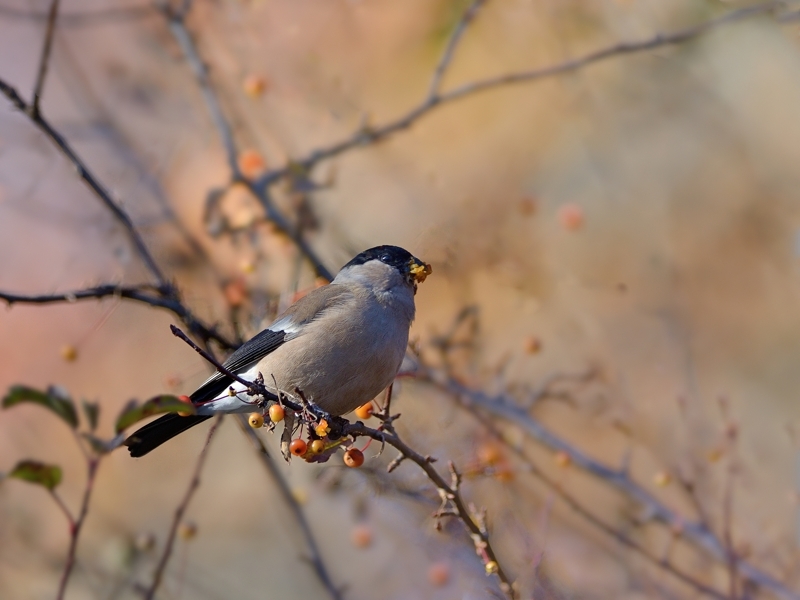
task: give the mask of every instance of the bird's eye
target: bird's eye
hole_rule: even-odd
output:
[[[388,254],[384,254],[380,256],[380,258],[381,262],[389,264],[388,263],[390,262],[391,258],[392,257]]]

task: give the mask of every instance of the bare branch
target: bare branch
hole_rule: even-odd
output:
[[[229,349],[234,349],[238,345],[224,336],[213,326],[207,325],[201,321],[185,306],[177,295],[175,288],[170,285],[164,287],[160,285],[144,284],[129,286],[114,284],[102,284],[97,286],[68,292],[49,294],[23,295],[0,291],[0,301],[4,301],[11,305],[16,303],[23,304],[46,304],[113,297],[128,299],[168,310],[181,319],[188,327],[190,331],[204,341],[214,340],[224,348]]]
[[[440,508],[439,513],[457,517],[467,529],[488,574],[495,574],[500,582],[500,588],[509,599],[514,600],[517,595],[510,579],[501,566],[492,546],[487,532],[479,526],[479,522],[465,504],[457,485],[459,476],[451,462],[450,473],[454,483],[449,484],[433,466],[431,457],[422,455],[411,448],[396,434],[369,428],[360,422],[344,425],[343,434],[355,437],[364,436],[389,444],[399,451],[402,457],[417,464],[436,487],[441,497],[450,503],[450,509]],[[395,459],[390,465],[398,466],[401,460]]]
[[[474,0],[463,14],[461,18],[455,27],[446,45],[442,55],[437,65],[431,80],[428,93],[428,98],[436,97],[439,94],[443,78],[453,58],[454,54],[463,34],[486,0]]]
[[[85,163],[77,154],[62,135],[56,130],[51,125],[34,106],[27,103],[18,93],[15,88],[0,79],[0,92],[8,98],[14,106],[22,112],[46,135],[74,166],[79,176],[89,187],[122,225],[126,231],[137,252],[150,272],[161,285],[169,285],[130,218],[88,168]]]
[[[279,180],[289,177],[299,169],[309,171],[322,161],[332,158],[352,149],[377,143],[400,131],[407,129],[420,119],[438,107],[456,100],[498,87],[520,83],[527,83],[573,71],[608,58],[650,50],[660,47],[678,44],[695,38],[722,25],[738,21],[775,10],[785,3],[781,0],[773,0],[745,8],[734,10],[720,17],[706,21],[697,25],[666,34],[659,34],[641,41],[616,44],[585,55],[546,67],[489,78],[462,85],[446,93],[437,92],[464,28],[472,17],[462,19],[435,71],[428,93],[423,101],[404,115],[381,126],[360,128],[346,139],[313,151],[304,158],[294,160],[282,168],[266,172],[254,185],[257,190],[266,188]],[[465,16],[476,8],[474,4],[467,9]]]
[[[138,300],[148,304],[154,304],[160,301],[158,297],[145,293],[148,292],[161,293],[159,286],[147,284],[127,286],[112,284],[102,284],[94,287],[64,293],[24,295],[0,291],[0,299],[10,305],[17,303],[24,304],[45,304],[67,302],[89,299],[99,299],[107,297],[118,297]]]
[[[483,418],[481,414],[473,411],[469,411],[470,415],[499,442],[511,451],[518,459],[524,463],[528,472],[540,480],[572,510],[592,525],[653,565],[671,575],[697,591],[720,600],[729,600],[728,596],[705,584],[680,569],[667,560],[653,555],[643,546],[597,516],[566,491],[561,483],[551,478],[539,468],[537,464],[530,459],[518,445],[509,443],[490,419]]]
[[[51,4],[49,9],[45,35],[42,53],[40,59],[36,81],[34,86],[33,99],[31,110],[34,117],[38,117],[40,113],[40,102],[44,84],[49,64],[51,50],[58,10],[59,0],[51,0]]]
[[[57,596],[57,600],[63,600],[66,591],[66,587],[75,564],[76,553],[79,536],[88,513],[89,503],[94,487],[96,474],[101,458],[100,456],[91,456],[87,458],[87,479],[79,512],[76,519],[70,518],[70,542],[67,556],[60,580]],[[60,503],[64,511],[69,515],[69,513],[63,503]]]
[[[670,527],[679,529],[682,537],[723,564],[728,564],[729,557],[726,547],[705,523],[687,518],[670,509],[644,488],[631,479],[626,471],[613,469],[595,460],[552,432],[541,423],[504,396],[492,397],[479,390],[467,387],[450,377],[439,373],[419,363],[416,374],[419,379],[429,382],[452,396],[463,406],[473,411],[480,410],[513,423],[529,436],[552,450],[566,453],[574,465],[599,478],[642,506],[651,518]],[[790,590],[772,576],[747,561],[739,560],[737,566],[739,575],[755,584],[772,592],[775,596],[787,600],[800,600],[800,595]]]
[[[224,146],[228,163],[234,182],[243,179],[237,160],[237,151],[232,130],[226,119],[216,94],[211,86],[207,67],[198,54],[195,44],[184,24],[185,9],[178,12],[173,11],[166,7],[162,10],[167,18],[170,31],[180,47],[193,73],[202,93],[205,103]]]
[[[262,395],[271,400],[278,401],[277,396],[267,391],[263,386],[257,385],[253,382],[244,379],[237,374],[228,369],[202,348],[196,344],[182,331],[177,327],[171,324],[170,328],[173,334],[185,342],[210,363],[221,373],[231,379],[251,388],[256,389],[259,395]]]
[[[272,199],[268,187],[244,178],[238,167],[236,146],[231,128],[220,105],[215,92],[208,78],[207,69],[200,56],[193,40],[185,25],[186,8],[179,12],[164,10],[171,31],[181,48],[187,61],[191,67],[224,145],[231,174],[231,182],[242,182],[257,199],[265,211],[267,218],[284,234],[288,236],[309,262],[317,275],[329,281],[333,278],[332,273],[324,264],[302,235],[278,209]]]
[[[210,443],[221,422],[224,415],[218,415],[209,431],[203,448],[199,456],[189,485],[181,501],[177,507],[174,516],[168,535],[165,547],[157,565],[151,584],[144,594],[145,600],[152,600],[162,580],[165,569],[171,556],[177,531],[190,502],[200,483],[200,475],[207,456]]]
[[[466,96],[470,96],[482,91],[518,83],[526,83],[576,70],[597,62],[613,57],[645,51],[665,46],[674,45],[689,41],[722,25],[739,21],[775,10],[784,4],[784,0],[772,0],[741,9],[734,10],[724,15],[687,28],[666,34],[661,34],[636,42],[622,42],[590,53],[578,58],[568,60],[546,67],[489,78],[460,86],[441,96],[441,103],[450,102]]]

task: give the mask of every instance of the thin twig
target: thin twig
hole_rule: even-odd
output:
[[[40,113],[40,101],[46,76],[48,69],[51,52],[52,43],[58,11],[59,0],[51,0],[51,4],[49,9],[45,35],[43,44],[43,48],[39,63],[38,71],[33,93],[33,99],[31,111],[34,118],[39,117]]]
[[[478,553],[482,558],[488,573],[493,573],[498,577],[501,590],[511,600],[515,599],[517,595],[510,579],[502,567],[492,546],[486,529],[480,526],[479,522],[465,504],[457,485],[458,475],[453,476],[453,483],[448,483],[433,466],[431,457],[422,455],[403,442],[397,434],[370,428],[359,422],[349,424],[344,427],[344,434],[355,437],[364,436],[389,444],[399,451],[404,458],[417,464],[436,487],[443,499],[450,503],[452,511],[447,513],[458,518],[466,527]],[[451,476],[454,469],[451,462]]]
[[[439,94],[443,78],[452,61],[454,54],[463,34],[486,0],[473,0],[469,7],[465,10],[450,36],[447,42],[442,55],[434,71],[429,87],[428,98],[436,97]]]
[[[432,384],[451,395],[462,405],[470,410],[479,409],[513,423],[527,435],[552,450],[566,453],[570,457],[571,463],[604,481],[643,507],[650,518],[665,525],[679,529],[682,537],[723,564],[728,563],[728,553],[725,546],[705,523],[687,518],[670,509],[644,488],[630,478],[626,471],[613,469],[594,459],[554,433],[505,396],[492,397],[481,391],[466,386],[454,379],[419,363],[417,369],[417,377]],[[786,600],[800,600],[800,594],[794,592],[770,575],[747,561],[739,560],[736,567],[740,576]]]
[[[267,449],[260,437],[246,422],[245,417],[241,416],[237,420],[243,433],[249,440],[266,470],[277,486],[283,500],[289,508],[300,529],[309,553],[308,559],[317,577],[326,589],[330,597],[334,600],[342,600],[343,596],[339,588],[335,586],[322,558],[320,551],[310,526],[300,506],[284,478],[268,453]]]
[[[66,302],[70,303],[82,300],[99,299],[110,297],[124,298],[168,310],[181,319],[188,327],[191,332],[205,341],[214,340],[224,348],[229,349],[235,348],[237,344],[225,337],[213,326],[208,325],[199,320],[182,302],[175,294],[175,290],[171,285],[166,288],[159,285],[143,284],[128,286],[117,284],[102,284],[94,287],[59,293],[26,295],[0,291],[0,301],[4,301],[9,305],[18,304],[46,304]]]
[[[646,548],[597,516],[566,491],[564,486],[544,473],[525,453],[522,448],[514,444],[509,444],[491,420],[483,418],[482,414],[470,411],[469,414],[499,442],[503,443],[515,456],[525,464],[526,469],[543,483],[555,494],[572,510],[592,525],[601,531],[640,556],[648,562],[668,573],[697,591],[720,600],[729,600],[726,595],[696,579],[687,573],[679,569],[667,560],[659,558],[650,553]]]
[[[128,215],[111,196],[111,195],[95,176],[62,135],[42,116],[41,111],[34,111],[34,107],[23,99],[14,87],[0,79],[0,92],[8,98],[15,107],[26,115],[53,143],[67,158],[73,165],[80,177],[123,226],[136,250],[146,267],[159,283],[165,286],[170,285],[160,270],[138,231]]]
[[[87,479],[82,500],[81,505],[77,518],[69,521],[70,529],[70,542],[67,556],[60,580],[57,596],[57,600],[63,600],[66,588],[68,582],[75,564],[77,546],[80,533],[88,512],[89,502],[93,491],[96,474],[101,458],[98,456],[90,456],[87,461]],[[62,509],[69,513],[63,505]]]
[[[613,57],[645,51],[665,46],[681,44],[696,38],[722,25],[739,21],[772,11],[785,4],[785,0],[770,0],[770,1],[731,11],[719,17],[708,20],[697,25],[682,29],[666,34],[659,33],[649,38],[635,42],[622,42],[551,66],[489,78],[460,86],[441,96],[441,103],[451,102],[460,98],[495,88],[520,83],[526,83],[576,70],[597,62]]]
[[[69,509],[66,505],[63,500],[57,492],[53,489],[48,489],[49,492],[54,501],[65,516],[68,522],[71,532],[74,525],[75,521]]]
[[[199,456],[189,485],[181,501],[176,509],[163,552],[159,560],[150,586],[144,594],[145,600],[152,600],[161,582],[168,562],[171,556],[178,528],[193,496],[200,484],[200,475],[207,456],[210,443],[221,422],[224,415],[219,414],[209,431],[203,448]]]
[[[271,400],[278,401],[278,396],[269,392],[262,386],[250,381],[244,379],[236,373],[229,370],[213,356],[195,343],[182,331],[174,325],[170,325],[170,329],[174,335],[184,341],[206,360],[214,366],[219,372],[233,380],[250,388],[257,388],[258,393]]]
[[[232,130],[218,100],[216,93],[210,82],[207,69],[185,24],[186,9],[178,12],[167,10],[163,11],[168,21],[169,27],[193,72],[226,151],[227,159],[231,173],[231,182],[239,182],[244,184],[261,204],[267,217],[279,231],[288,236],[301,253],[307,259],[318,276],[330,281],[334,276],[301,234],[281,212],[275,204],[267,186],[261,186],[248,179],[244,178],[238,166],[236,146]]]
[[[234,181],[243,179],[242,175],[238,166],[237,152],[232,129],[226,119],[216,94],[211,86],[207,67],[200,57],[193,41],[184,24],[185,10],[174,11],[165,6],[163,11],[167,19],[170,30],[180,47],[188,63],[201,90],[205,103],[219,134],[225,149],[228,165]]]
[[[640,41],[615,44],[593,52],[546,67],[489,78],[462,85],[446,93],[431,92],[438,89],[447,67],[451,64],[452,55],[446,52],[436,69],[427,95],[419,104],[400,117],[381,126],[366,128],[362,127],[345,139],[325,147],[314,150],[304,158],[291,160],[285,167],[266,172],[254,185],[257,190],[267,188],[279,180],[293,176],[299,169],[308,172],[321,162],[339,155],[352,149],[378,143],[393,134],[408,128],[436,108],[479,92],[517,83],[527,83],[573,71],[612,57],[640,52],[688,41],[724,24],[739,21],[777,9],[784,4],[784,0],[773,0],[745,8],[734,10],[720,17],[708,20],[697,25],[666,34],[659,34]],[[463,27],[457,27],[455,36],[450,41],[454,48],[463,32]],[[462,19],[464,27],[470,21]],[[467,9],[467,13],[474,9],[472,5]]]

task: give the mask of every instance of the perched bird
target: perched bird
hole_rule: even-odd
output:
[[[415,315],[414,296],[418,286],[431,272],[431,267],[400,247],[384,245],[361,252],[344,266],[330,284],[312,291],[293,304],[268,327],[238,348],[223,364],[226,369],[248,381],[254,381],[260,374],[267,390],[297,399],[295,390],[299,389],[307,399],[332,415],[343,415],[370,401],[393,382],[405,355],[410,327]],[[139,429],[125,440],[132,457],[140,457],[177,435],[218,413],[253,413],[252,399],[247,395],[245,386],[216,371],[189,397],[196,408],[196,415],[183,416],[173,413],[165,415]]]

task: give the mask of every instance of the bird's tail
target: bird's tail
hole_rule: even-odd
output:
[[[175,413],[169,413],[144,426],[129,436],[124,442],[132,457],[141,457],[172,438],[211,417],[207,415],[195,415],[181,416]]]

